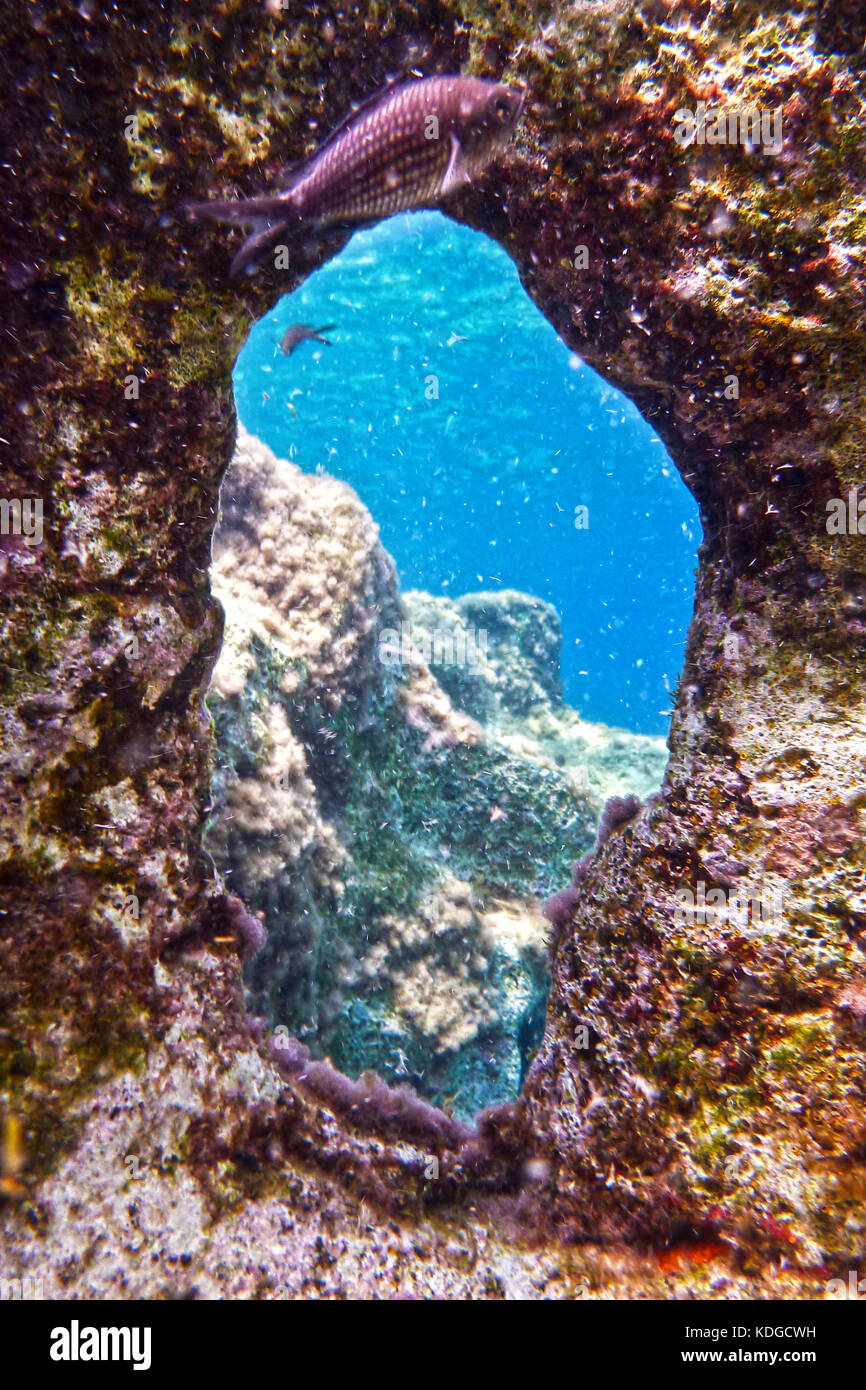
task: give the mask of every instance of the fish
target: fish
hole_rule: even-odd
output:
[[[283,172],[284,184],[273,192],[242,199],[216,199],[183,203],[179,211],[194,219],[208,218],[252,229],[230,264],[232,280],[254,265],[266,251],[303,232],[338,225],[366,225],[402,211],[439,206],[439,202],[479,176],[510,141],[524,104],[521,90],[484,79],[444,75],[399,83],[374,94],[347,115],[311,157]]]
[[[329,340],[320,336],[325,332],[335,328],[336,324],[326,324],[319,328],[313,328],[309,325],[297,323],[289,327],[283,337],[280,344],[283,354],[290,356],[303,340],[313,340],[331,346]]]

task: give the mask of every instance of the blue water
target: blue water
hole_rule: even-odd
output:
[[[399,216],[355,235],[344,250],[254,326],[235,369],[238,414],[247,428],[306,471],[324,470],[352,484],[379,524],[382,542],[397,562],[402,586],[453,595],[508,586],[536,594],[556,605],[563,625],[563,680],[566,699],[585,717],[649,733],[665,733],[692,606],[696,548],[701,536],[697,508],[659,438],[629,401],[571,353],[527,296],[506,253],[487,238],[432,212]],[[287,359],[278,341],[293,322],[336,324],[330,348],[306,341]],[[588,529],[575,527],[577,507],[588,507]]]

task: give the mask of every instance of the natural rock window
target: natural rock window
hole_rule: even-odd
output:
[[[677,678],[692,595],[697,510],[658,440],[631,404],[573,358],[525,294],[507,256],[494,243],[435,214],[396,219],[355,236],[346,248],[254,328],[234,374],[240,422],[236,454],[223,486],[212,583],[226,610],[226,632],[208,700],[218,730],[209,847],[230,888],[263,917],[270,938],[247,971],[253,1009],[352,1076],[370,1068],[464,1117],[517,1094],[542,1034],[549,980],[544,899],[568,882],[573,864],[592,846],[604,801],[613,795],[649,796],[662,781],[669,694]],[[279,346],[289,326],[301,322],[327,331],[284,354]]]

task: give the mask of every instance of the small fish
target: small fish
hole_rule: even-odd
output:
[[[331,225],[369,223],[405,210],[434,206],[464,184],[479,176],[511,137],[523,105],[523,94],[503,84],[457,76],[441,76],[411,81],[378,92],[345,118],[313,155],[294,169],[280,191],[246,199],[221,199],[183,204],[181,210],[194,217],[207,217],[252,228],[230,265],[232,279],[288,236]]]
[[[324,332],[334,329],[336,324],[328,324],[315,329],[305,324],[297,323],[290,326],[283,337],[280,344],[282,353],[289,357],[302,341],[311,340],[330,345],[329,340],[320,336]]]

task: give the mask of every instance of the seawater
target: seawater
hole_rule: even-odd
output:
[[[308,472],[324,470],[354,487],[380,526],[381,540],[396,561],[402,586],[456,597],[465,592],[514,588],[538,595],[557,607],[563,627],[562,673],[565,697],[584,717],[646,733],[665,733],[692,607],[696,548],[701,534],[697,508],[658,436],[630,401],[571,353],[528,296],[507,253],[491,240],[433,212],[402,215],[356,233],[345,248],[254,326],[235,369],[238,415],[249,430]],[[330,347],[306,341],[287,359],[278,342],[294,322],[333,324]]]

